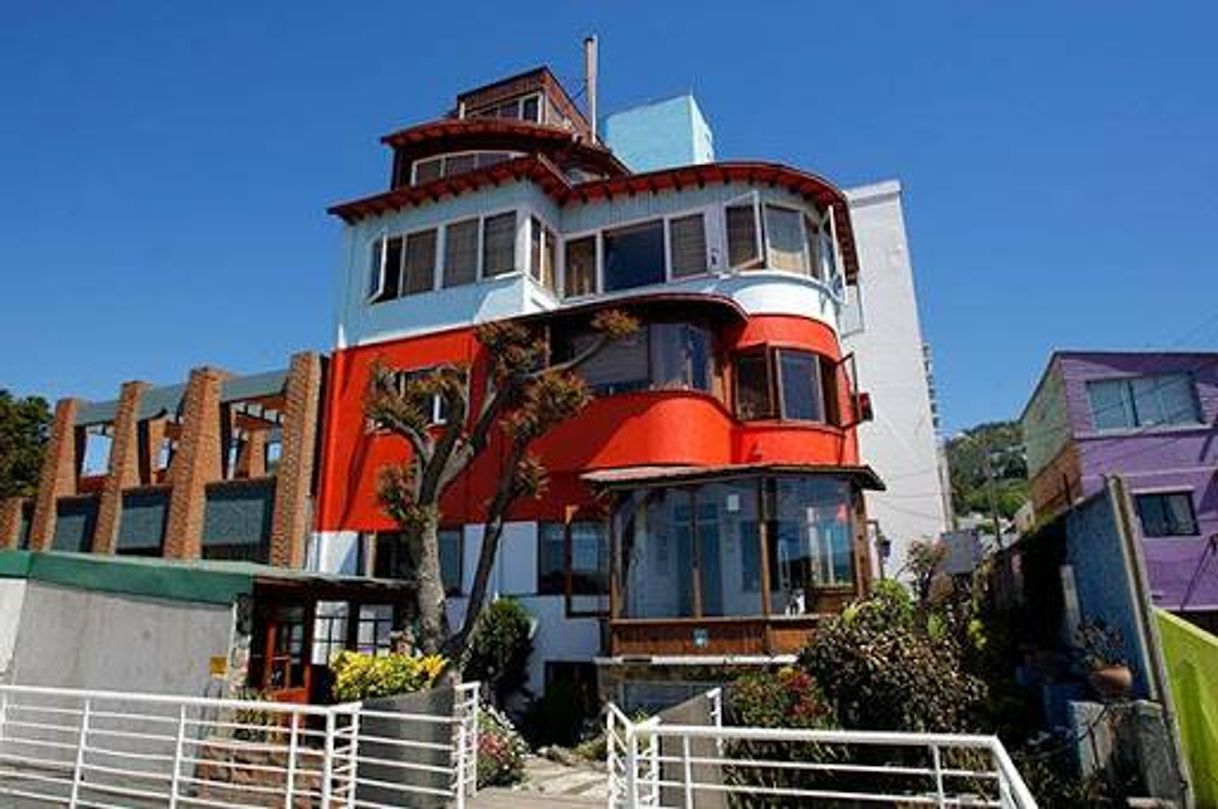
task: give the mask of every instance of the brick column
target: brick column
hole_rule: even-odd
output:
[[[57,402],[49,440],[45,452],[30,530],[30,550],[49,550],[52,544],[55,532],[58,498],[77,494],[78,462],[77,451],[76,420],[80,401],[68,397]]]
[[[221,393],[222,383],[227,374],[215,368],[204,367],[192,370],[182,402],[181,435],[176,455],[171,463],[170,476],[172,482],[165,538],[165,556],[170,558],[195,559],[200,558],[207,484],[221,478]]]
[[[267,474],[266,465],[267,431],[260,429],[245,432],[243,441],[237,457],[236,466],[234,477],[243,478],[258,478],[263,477]]]
[[[311,494],[322,380],[321,358],[315,353],[304,352],[293,355],[286,384],[284,416],[273,513],[270,559],[272,565],[295,568],[303,567],[307,537],[311,527]]]
[[[18,497],[10,497],[0,500],[0,550],[7,549],[14,549],[18,547],[24,498]]]
[[[112,439],[107,473],[99,499],[96,525],[92,545],[93,553],[111,554],[115,552],[121,516],[123,490],[140,485],[139,462],[139,405],[141,397],[149,385],[138,381],[130,381],[123,384],[112,429]]]

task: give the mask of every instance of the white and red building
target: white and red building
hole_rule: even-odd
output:
[[[389,190],[332,207],[344,223],[344,262],[337,281],[337,344],[330,361],[325,395],[311,565],[321,570],[392,575],[400,571],[395,526],[377,502],[378,471],[409,453],[404,441],[367,432],[361,402],[373,363],[420,371],[447,362],[483,363],[473,327],[490,319],[521,318],[544,327],[558,358],[589,340],[589,319],[603,307],[625,308],[644,323],[637,336],[610,347],[581,371],[597,396],[581,414],[548,434],[536,447],[552,478],[545,497],[516,504],[494,573],[494,592],[519,599],[538,620],[532,676],[534,691],[556,676],[636,683],[662,680],[676,667],[762,664],[787,659],[803,645],[818,619],[864,591],[873,567],[863,492],[883,486],[859,454],[857,429],[871,409],[839,340],[839,314],[860,269],[848,198],[828,180],[800,169],[767,162],[706,162],[635,173],[597,141],[587,120],[544,67],[464,94],[448,116],[382,137],[393,156]],[[442,564],[456,614],[473,577],[483,510],[498,471],[494,458],[482,458],[443,500]]]

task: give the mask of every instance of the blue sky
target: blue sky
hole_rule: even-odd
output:
[[[0,383],[20,393],[111,398],[122,380],[180,381],[191,366],[208,363],[243,372],[281,366],[292,350],[329,347],[333,336],[331,295],[339,258],[339,225],[323,212],[333,202],[383,189],[390,161],[377,136],[443,112],[457,91],[544,62],[573,86],[580,75],[582,36],[594,30],[601,36],[603,112],[693,89],[712,123],[720,158],[767,158],[814,170],[846,186],[897,176],[903,184],[924,332],[934,346],[941,406],[949,429],[1017,414],[1054,347],[1218,347],[1218,49],[1213,45],[1218,3],[749,3],[553,2],[545,4],[377,3],[4,3],[0,15]]]

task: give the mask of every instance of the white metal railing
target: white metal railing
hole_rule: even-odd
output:
[[[101,809],[204,807],[398,807],[414,796],[429,796],[463,806],[476,789],[478,683],[458,684],[451,715],[413,714],[368,709],[360,702],[328,706],[6,685],[0,685],[0,806],[19,801]]]
[[[708,701],[707,724],[665,724],[658,715],[636,722],[610,704],[606,725],[610,809],[665,806],[696,807],[701,799],[708,805],[721,805],[724,798],[739,806],[759,806],[849,803],[912,806],[986,806],[1004,809],[1036,809],[1036,803],[998,737],[982,735],[881,732],[723,726],[722,694],[716,689],[703,695]]]

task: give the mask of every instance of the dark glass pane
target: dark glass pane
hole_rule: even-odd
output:
[[[476,167],[477,154],[466,154],[446,157],[444,161],[444,177],[450,177],[468,172],[472,170]]]
[[[673,277],[678,278],[707,272],[707,257],[705,228],[702,213],[670,220],[671,264]]]
[[[818,360],[816,355],[804,352],[782,350],[778,351],[778,366],[782,404],[782,417],[790,420],[824,421],[824,411],[822,395],[820,390]]]
[[[565,261],[564,296],[571,297],[596,293],[596,237],[590,236],[566,242]]]
[[[432,181],[441,177],[443,165],[443,158],[435,158],[415,162],[415,184],[420,184]]]
[[[737,417],[743,420],[752,420],[773,418],[773,407],[771,401],[767,359],[763,351],[741,355],[737,358],[735,364]]]
[[[521,119],[533,122],[540,122],[539,109],[539,98],[535,96],[524,99],[521,103]]]
[[[462,531],[458,529],[448,529],[439,531],[439,548],[441,572],[441,578],[447,594],[451,595],[460,594],[462,586]]]
[[[387,240],[386,245],[383,271],[384,275],[382,293],[374,300],[379,301],[387,301],[398,297],[400,289],[401,269],[403,242],[401,237],[394,237]]]
[[[760,253],[754,204],[750,203],[743,205],[733,205],[725,208],[728,249],[728,259],[730,267],[747,267],[757,264],[760,259]]]
[[[515,268],[516,212],[509,213],[488,217],[484,221],[483,250],[483,277],[491,277],[512,272]]]
[[[472,219],[452,224],[446,226],[445,252],[445,261],[443,275],[444,287],[450,287],[476,282],[477,272],[478,238],[478,220]]]
[[[537,590],[539,594],[559,595],[565,593],[565,526],[561,523],[549,522],[539,524],[538,573]]]
[[[805,273],[805,250],[806,242],[801,226],[801,214],[797,211],[768,204],[765,208],[765,223],[769,252],[769,266],[774,269],[779,269]]]
[[[571,590],[572,594],[596,595],[608,593],[608,553],[606,532],[604,523],[591,521],[573,522],[570,527],[571,547]]]
[[[433,229],[409,235],[407,239],[403,273],[404,277],[402,294],[408,295],[431,291],[434,285],[434,274],[437,240],[437,231]]]
[[[697,390],[709,392],[712,373],[711,364],[710,333],[705,329],[691,324],[673,324],[662,323],[650,325],[652,386],[661,389],[674,389]]]
[[[664,233],[662,221],[658,221],[604,232],[604,291],[612,291],[665,282]]]

